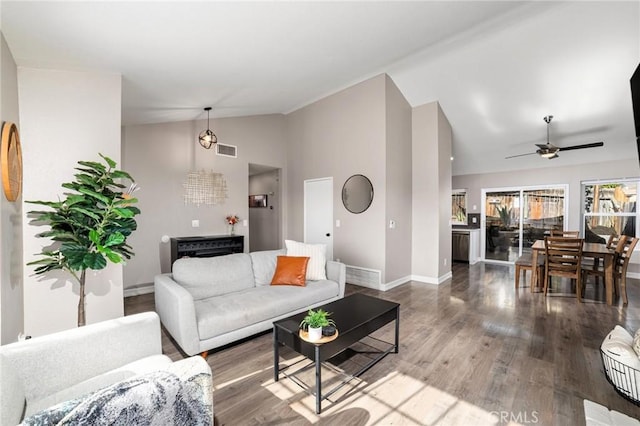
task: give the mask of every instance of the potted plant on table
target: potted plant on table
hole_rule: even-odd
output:
[[[332,314],[325,311],[321,308],[315,310],[311,309],[303,319],[300,324],[300,328],[308,328],[308,337],[310,341],[319,341],[322,337],[322,328],[328,326],[335,326],[334,320],[328,317]]]

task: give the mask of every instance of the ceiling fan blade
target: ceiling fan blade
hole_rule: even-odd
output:
[[[521,154],[509,156],[505,157],[505,159],[509,159],[519,157],[531,155],[535,155],[536,153],[535,152],[531,153]]]
[[[589,148],[602,147],[605,143],[601,141],[599,142],[571,146],[565,147],[560,147],[559,150],[562,151],[567,151],[572,150]]]

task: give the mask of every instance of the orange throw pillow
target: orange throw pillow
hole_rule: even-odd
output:
[[[286,285],[305,286],[306,282],[306,273],[309,257],[277,256],[277,262],[276,269],[270,285]]]

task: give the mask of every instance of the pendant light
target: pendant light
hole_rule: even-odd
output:
[[[199,134],[199,142],[202,147],[206,149],[210,149],[214,145],[217,143],[217,138],[215,134],[210,130],[209,121],[209,114],[212,108],[210,107],[205,107],[204,110],[207,111],[207,129],[203,131]]]

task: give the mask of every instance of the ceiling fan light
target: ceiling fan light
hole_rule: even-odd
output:
[[[557,156],[555,151],[546,151],[548,152],[544,152],[540,153],[541,157],[549,159],[553,158]]]

